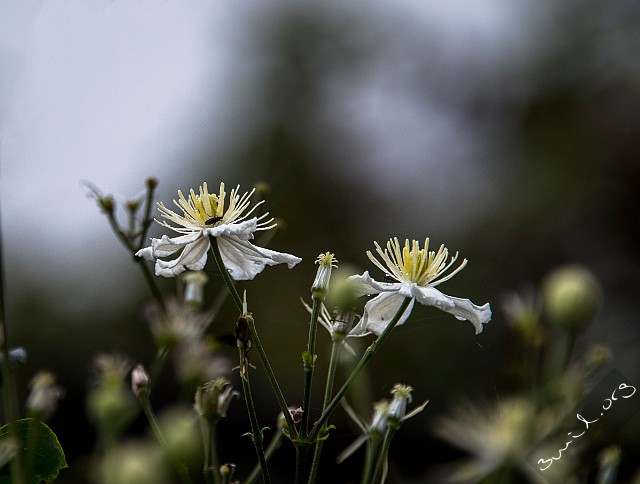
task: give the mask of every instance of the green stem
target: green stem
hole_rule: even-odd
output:
[[[383,442],[382,447],[379,453],[374,475],[373,478],[372,483],[382,484],[383,480],[383,470],[386,462],[387,462],[391,441],[397,430],[397,428],[387,428]]]
[[[361,480],[361,484],[372,484],[373,481],[370,479],[373,468],[374,460],[377,449],[379,445],[379,438],[374,438],[370,437],[367,441],[366,448],[365,461],[362,475]]]
[[[323,404],[323,412],[330,402],[338,360],[339,351],[343,343],[341,340],[334,340],[332,344],[331,354],[327,374]],[[320,438],[316,443],[308,484],[314,484],[318,473],[323,445],[325,440]],[[324,428],[325,432],[327,428],[326,422]]]
[[[305,469],[306,455],[310,445],[309,442],[303,441],[295,441],[296,457],[296,469],[295,484],[304,484]]]
[[[235,285],[229,273],[224,265],[216,238],[212,236],[209,236],[210,244],[216,262],[219,270],[230,292],[238,311],[243,312],[243,302],[235,287]]]
[[[160,445],[168,456],[177,472],[182,480],[182,482],[190,484],[191,481],[187,467],[176,459],[169,448],[165,439],[162,433],[156,417],[149,400],[148,393],[142,393],[137,397],[140,403],[150,425],[154,434]]]
[[[304,439],[308,433],[308,426],[310,410],[310,398],[313,374],[315,363],[315,343],[317,331],[317,326],[318,318],[321,306],[322,300],[314,297],[309,329],[307,352],[306,357],[303,358],[305,379],[304,382],[303,405],[302,404],[303,412],[300,428],[301,437]]]
[[[243,350],[239,348],[239,352],[241,371],[241,377],[243,392],[251,426],[251,438],[254,444],[264,483],[270,484],[270,478],[266,459],[263,447],[263,443],[262,434],[258,424],[249,381],[248,370],[248,365],[245,359]]]
[[[147,196],[145,202],[144,216],[142,220],[142,229],[140,235],[140,241],[138,246],[138,250],[143,248],[147,233],[150,227],[152,221],[151,218],[151,212],[154,195],[155,188],[155,184],[151,185],[148,179],[147,184]]]
[[[207,419],[202,422],[203,432],[204,461],[203,468],[203,474],[207,483],[214,484],[218,484],[220,480],[219,477],[219,465],[216,446],[216,437],[217,421]]]
[[[347,391],[350,386],[389,335],[413,299],[406,296],[401,305],[396,313],[385,329],[371,345],[367,349],[353,371],[325,409],[320,418],[315,424],[309,436],[309,441],[315,441],[329,418]]]
[[[276,379],[263,347],[259,339],[255,326],[255,322],[251,319],[249,321],[249,326],[252,344],[256,347],[260,359],[277,400],[286,421],[289,433],[292,439],[297,437],[297,431],[282,392]]]
[[[283,433],[279,428],[276,433],[271,440],[265,452],[265,458],[268,463],[275,453],[275,452],[280,446],[282,442]],[[256,465],[250,474],[245,481],[245,484],[252,484],[256,481],[260,474],[260,466]]]
[[[283,395],[273,371],[270,365],[265,351],[260,341],[252,318],[250,318],[249,325],[251,336],[252,345],[256,347],[259,357],[267,375],[268,379],[288,426],[289,432],[292,437],[297,436],[296,428]],[[243,313],[243,305],[234,283],[227,271],[222,260],[216,238],[210,236],[210,244],[219,270],[224,280],[239,311]]]

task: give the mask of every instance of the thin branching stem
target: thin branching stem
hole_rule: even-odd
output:
[[[248,373],[249,367],[248,362],[246,361],[244,352],[240,347],[239,350],[242,387],[251,427],[251,431],[250,435],[255,447],[258,460],[262,475],[263,480],[265,484],[270,484],[270,478],[267,463],[263,446],[263,442],[262,433],[258,423],[252,396]]]
[[[375,468],[375,472],[371,481],[373,483],[382,484],[384,481],[386,476],[384,471],[387,464],[388,457],[391,441],[397,430],[397,426],[395,427],[388,427],[385,434],[381,449],[378,455],[377,462]]]
[[[217,452],[216,440],[217,420],[206,419],[202,421],[204,455],[203,472],[207,484],[217,484],[220,482],[219,467]]]
[[[321,299],[314,297],[309,329],[308,342],[306,355],[303,359],[304,365],[304,377],[303,407],[303,413],[300,428],[301,439],[304,439],[308,433],[308,428],[310,409],[310,399],[313,374],[315,363],[315,344],[317,329],[318,317],[322,303]]]
[[[291,437],[297,436],[296,429],[294,423],[283,395],[259,338],[255,326],[253,319],[249,320],[249,326],[252,344],[256,349],[270,384],[285,418]],[[226,269],[222,260],[217,241],[215,237],[210,237],[211,248],[219,270],[228,288],[236,306],[241,313],[243,312],[243,304],[234,283]]]
[[[152,408],[148,397],[148,393],[144,392],[137,397],[153,432],[160,445],[167,455],[184,484],[190,484],[191,481],[188,470],[186,465],[177,460],[169,448],[160,428],[158,421]]]
[[[265,451],[265,458],[268,463],[273,456],[275,452],[280,446],[282,442],[283,434],[282,430],[278,429],[275,434],[272,438],[270,442]],[[260,474],[260,466],[256,464],[250,474],[244,482],[244,484],[253,484],[258,478]]]
[[[325,391],[322,410],[324,411],[330,402],[332,393],[340,348],[342,347],[343,341],[339,340],[333,340],[331,352],[325,387]],[[323,446],[325,440],[321,434],[320,437],[316,443],[308,484],[314,484],[316,479],[320,464],[320,460]],[[326,422],[324,425],[324,432],[327,428]]]
[[[310,441],[315,441],[329,418],[353,382],[389,335],[413,299],[406,296],[398,310],[383,332],[378,337],[367,349],[353,371],[325,409],[319,419],[315,424],[309,436]]]
[[[371,480],[371,475],[373,471],[374,466],[374,462],[376,453],[379,446],[379,437],[375,438],[370,436],[367,440],[366,446],[365,457],[365,461],[363,466],[363,470],[361,478],[361,484],[371,484],[375,482],[375,480]]]

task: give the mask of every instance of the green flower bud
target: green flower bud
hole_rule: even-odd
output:
[[[393,398],[388,409],[388,423],[390,427],[398,426],[404,419],[406,415],[407,406],[412,400],[411,393],[414,389],[410,386],[396,383],[391,391]]]
[[[166,444],[165,450],[175,461],[182,462],[194,462],[200,454],[200,433],[196,423],[193,413],[189,408],[176,407],[170,409],[162,414],[159,419],[160,428]]]
[[[233,399],[240,396],[239,392],[234,390],[229,381],[225,377],[220,377],[206,383],[197,389],[195,397],[195,402],[194,407],[197,413],[205,420],[216,421],[226,416],[226,412]]]
[[[578,266],[567,266],[556,270],[548,275],[543,283],[543,291],[544,311],[550,323],[568,331],[579,331],[585,329],[591,322],[600,308],[602,297],[601,287],[594,275],[585,268]]]
[[[313,285],[311,290],[313,299],[317,299],[324,300],[329,290],[329,284],[331,276],[332,267],[337,267],[337,262],[338,262],[333,253],[327,252],[319,255],[316,261],[319,265]]]
[[[209,278],[203,271],[188,271],[181,277],[185,284],[184,301],[185,306],[194,309],[199,309],[203,307],[204,303],[204,287]]]

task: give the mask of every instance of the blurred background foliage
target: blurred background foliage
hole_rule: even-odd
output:
[[[289,402],[301,400],[302,378],[300,354],[305,347],[308,317],[298,299],[309,295],[317,254],[329,250],[353,273],[372,270],[364,252],[392,237],[429,238],[470,260],[466,269],[442,289],[448,294],[491,303],[495,317],[478,338],[470,326],[432,308],[416,307],[409,323],[397,330],[370,366],[358,395],[385,398],[395,382],[413,385],[415,402],[431,399],[427,409],[400,430],[391,451],[394,482],[420,482],[443,463],[465,455],[433,434],[434,422],[462,401],[496,403],[513,393],[514,336],[506,325],[500,302],[505,293],[539,283],[548,272],[562,264],[579,263],[591,270],[603,285],[604,305],[593,325],[576,341],[578,354],[595,341],[611,347],[614,366],[632,382],[640,383],[638,296],[640,292],[640,61],[640,8],[637,2],[576,1],[523,6],[523,31],[483,44],[461,35],[462,48],[442,40],[436,18],[413,17],[399,5],[378,5],[365,13],[358,4],[273,3],[272,8],[247,11],[236,54],[245,71],[226,95],[234,107],[203,143],[186,149],[190,156],[147,175],[159,175],[159,201],[205,182],[250,188],[258,180],[270,184],[266,208],[284,223],[268,246],[303,257],[296,269],[272,268],[244,285],[263,341]],[[150,296],[143,279],[105,223],[89,245],[69,247],[69,265],[78,250],[92,255],[71,278],[34,276],[48,267],[31,268],[27,254],[5,251],[8,318],[13,345],[26,347],[30,359],[17,373],[25,382],[41,367],[54,372],[67,393],[51,423],[65,449],[71,469],[61,473],[60,482],[82,482],[95,436],[86,416],[84,395],[91,379],[91,362],[97,353],[116,351],[146,364],[152,360],[155,348],[141,311]],[[334,418],[337,429],[327,444],[321,482],[357,482],[360,454],[338,467],[331,463],[358,433],[341,411]],[[250,440],[238,436],[249,429],[241,403],[235,403],[221,429],[223,460],[253,466]],[[258,364],[253,381],[261,423],[274,428],[277,407]],[[159,408],[173,400],[178,389],[168,366],[153,398]],[[629,480],[636,470],[628,459],[640,454],[640,443],[632,432],[623,447],[622,479]],[[291,480],[292,447],[285,445],[273,465],[282,483]],[[232,333],[236,313],[229,303],[212,326],[216,333]],[[319,334],[319,365],[327,365],[329,343],[325,333]],[[222,284],[214,266],[208,265],[211,292]],[[353,405],[365,416],[371,411],[353,396]],[[321,378],[316,379],[315,403],[320,406]],[[162,280],[163,290],[174,291],[174,281]],[[137,421],[133,431],[142,433],[145,423]]]

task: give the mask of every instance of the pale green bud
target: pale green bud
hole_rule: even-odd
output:
[[[374,403],[374,413],[368,429],[370,438],[378,438],[382,436],[386,430],[389,416],[390,406],[390,402],[386,400],[382,400]]]
[[[104,484],[166,484],[170,474],[165,466],[162,456],[155,446],[144,443],[127,443],[110,452],[103,461],[102,468]]]
[[[196,390],[194,409],[204,420],[216,421],[226,416],[226,412],[233,399],[240,396],[239,392],[235,391],[228,380],[222,376],[216,379],[208,382]]]
[[[329,290],[329,286],[332,268],[337,266],[337,262],[338,262],[333,253],[327,252],[319,255],[316,261],[319,265],[313,285],[311,290],[313,299],[317,299],[324,300]]]
[[[585,268],[578,266],[566,266],[556,270],[547,276],[543,284],[543,296],[545,313],[551,324],[569,331],[579,331],[585,329],[592,321],[600,308],[602,297],[602,291],[599,283],[593,274]]]
[[[200,433],[193,413],[189,408],[175,407],[164,412],[159,419],[159,425],[166,444],[165,451],[175,460],[181,462],[194,462],[198,457],[200,453]]]
[[[186,273],[181,277],[185,284],[184,301],[185,306],[195,309],[199,309],[203,307],[204,303],[204,287],[209,278],[203,271],[191,271]]]
[[[403,421],[406,415],[407,406],[412,400],[411,393],[414,389],[409,385],[396,384],[391,391],[393,398],[389,406],[388,413],[388,422],[390,426],[397,426]]]
[[[235,472],[236,466],[235,464],[231,463],[226,463],[222,465],[221,464],[219,471],[224,480],[225,478],[227,483],[231,478]]]

